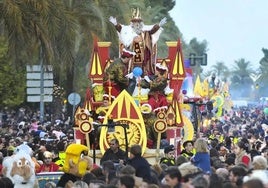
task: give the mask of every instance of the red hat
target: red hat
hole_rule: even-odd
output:
[[[135,52],[133,52],[129,51],[124,48],[121,55],[122,58],[130,58],[134,56],[135,54]]]

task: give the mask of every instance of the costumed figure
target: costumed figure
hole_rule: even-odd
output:
[[[209,99],[216,93],[217,93],[221,86],[219,85],[221,84],[219,79],[217,77],[216,79],[216,74],[214,71],[211,75],[204,80],[203,84],[206,90],[208,88],[207,92],[208,91],[207,95],[208,93],[208,97]]]
[[[158,131],[157,133],[154,127],[154,124],[157,119],[157,118],[156,114],[152,112],[151,106],[148,104],[146,103],[141,106],[141,110],[144,121],[145,126],[146,130],[147,140],[147,147],[151,149],[154,148],[156,148],[158,135]],[[161,134],[161,139],[165,139],[166,137],[166,132],[165,132]]]
[[[90,171],[91,170],[93,166],[91,158],[88,155],[89,150],[86,146],[79,144],[71,144],[67,147],[66,152],[66,156],[65,161],[63,167],[63,171],[64,173],[57,184],[57,187],[64,187],[69,184],[71,184],[76,181],[81,179],[84,175],[85,173]]]
[[[140,83],[142,88],[150,88],[150,90],[148,98],[148,104],[151,106],[152,110],[153,111],[157,113],[159,111],[163,109],[167,109],[168,103],[166,96],[167,94],[171,94],[169,93],[174,91],[173,90],[169,88],[168,84],[167,71],[168,71],[167,67],[162,65],[161,63],[157,63],[156,66],[156,74],[151,76],[145,76],[141,83]]]
[[[110,106],[114,99],[113,95],[112,97],[111,95],[110,99],[108,94],[104,94],[103,97],[102,101],[103,101],[102,105],[97,108],[96,110],[96,114],[98,115],[97,119],[102,123]]]
[[[95,83],[93,84],[92,85],[94,100],[95,102],[99,102],[102,101],[102,97],[104,93],[104,89],[102,84]]]
[[[140,12],[138,8],[132,10],[132,17],[131,21],[129,25],[123,25],[118,23],[115,17],[110,17],[110,21],[115,27],[118,33],[120,43],[120,51],[124,48],[129,49],[135,52],[136,54],[133,59],[133,65],[138,66],[142,68],[144,72],[148,72],[149,76],[150,75],[154,74],[154,67],[156,56],[156,44],[163,29],[162,27],[166,22],[166,18],[163,18],[158,24],[152,25],[145,25],[142,20]],[[129,70],[133,67],[130,65]]]
[[[14,188],[37,188],[39,187],[37,177],[36,179],[35,172],[35,165],[29,153],[30,149],[26,145],[15,149],[14,155],[4,158],[3,164],[3,168],[2,170],[3,176],[7,177],[11,180],[14,185]]]
[[[121,58],[117,59],[112,63],[109,66],[105,71],[104,81],[104,85],[106,94],[111,95],[115,97],[123,90],[126,89],[131,95],[133,92],[136,84],[136,80],[127,77],[128,71],[128,63],[135,53],[124,49],[121,54]]]

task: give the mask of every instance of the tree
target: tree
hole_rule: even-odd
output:
[[[268,82],[268,49],[263,48],[262,51],[264,55],[264,56],[260,61],[260,65],[259,70],[258,77],[255,82],[255,88],[257,91],[258,98],[259,97],[266,97],[268,92],[267,84]]]
[[[230,88],[232,96],[232,98],[245,97],[250,97],[251,92],[252,90],[252,86],[254,83],[251,77],[251,74],[254,74],[255,72],[252,68],[252,67],[251,63],[242,58],[236,61],[235,60],[235,64],[232,69],[233,69],[232,72],[233,75],[231,79],[231,84]]]
[[[10,61],[8,60],[7,55],[7,49],[8,51],[6,40],[5,41],[3,37],[0,37],[0,81],[1,79],[0,86],[0,94],[1,92],[0,101],[0,106],[5,107],[13,107],[23,103],[25,99],[24,89],[25,84],[26,84],[23,78],[25,70],[23,69],[18,69],[21,71],[14,71]]]
[[[230,74],[230,72],[228,68],[224,63],[225,62],[216,62],[216,64],[212,65],[212,71],[215,71],[217,76],[220,78],[224,79],[228,79],[227,78]]]
[[[204,41],[200,42],[195,38],[191,39],[193,40],[190,40],[188,48],[185,54],[186,56],[184,57],[189,57],[190,55],[190,53],[194,53],[196,56],[200,56],[207,52],[208,51],[207,48],[207,41],[203,40]],[[195,66],[191,67],[193,70],[194,75],[192,75],[196,78],[198,76],[200,76],[203,71],[203,70],[200,63],[197,63]]]

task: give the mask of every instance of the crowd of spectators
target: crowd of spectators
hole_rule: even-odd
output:
[[[268,187],[268,173],[267,169],[268,149],[268,121],[263,108],[242,108],[231,111],[220,118],[216,119],[211,119],[210,123],[205,126],[201,125],[200,130],[192,140],[188,140],[182,143],[183,148],[182,152],[175,156],[175,147],[171,145],[164,148],[164,155],[160,162],[155,164],[149,164],[141,154],[141,149],[139,145],[130,146],[130,156],[128,160],[124,158],[124,162],[115,164],[113,160],[102,160],[102,164],[96,164],[93,170],[85,175],[80,182],[76,182],[73,186],[88,187],[167,187],[210,188],[216,187],[219,188],[254,188]],[[13,154],[15,148],[23,143],[27,143],[33,149],[33,156],[39,165],[36,169],[36,172],[60,171],[64,158],[64,150],[68,144],[74,142],[74,133],[67,119],[60,119],[53,122],[47,121],[41,124],[38,120],[38,111],[30,114],[20,109],[19,112],[11,111],[1,113],[0,134],[0,156],[1,162],[5,156],[9,156]],[[53,182],[49,182],[46,186],[53,186]],[[0,186],[2,181],[6,181],[6,179],[1,179]],[[49,168],[47,164],[54,165]]]

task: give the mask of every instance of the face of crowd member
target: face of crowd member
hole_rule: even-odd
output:
[[[113,152],[117,152],[119,148],[119,144],[115,143],[117,142],[113,140],[110,142],[110,147]]]
[[[191,143],[187,143],[185,149],[187,152],[191,152],[193,149],[193,144]]]
[[[241,153],[243,149],[241,149],[238,145],[234,145],[233,150],[236,155],[240,154]]]
[[[225,156],[227,153],[227,149],[223,146],[221,146],[219,152],[220,157],[221,156]]]
[[[14,139],[10,139],[9,142],[9,146],[11,146],[15,147],[16,145],[16,143]]]
[[[234,175],[232,171],[230,171],[229,178],[230,181],[233,185],[237,185],[236,184],[238,177]]]
[[[173,187],[176,186],[179,182],[177,178],[176,177],[172,178],[171,178],[169,174],[166,174],[165,177],[165,182],[169,187]]]
[[[175,151],[174,150],[169,152],[166,154],[167,159],[168,158],[173,159],[175,158]]]
[[[44,162],[46,165],[50,165],[52,161],[52,156],[44,156]]]
[[[268,149],[264,149],[262,153],[262,157],[263,155],[267,160],[268,158]]]

